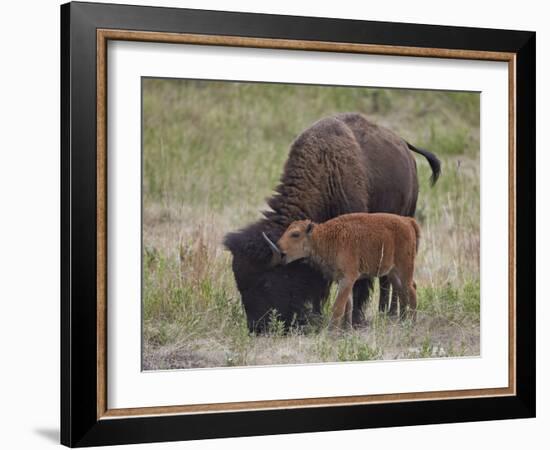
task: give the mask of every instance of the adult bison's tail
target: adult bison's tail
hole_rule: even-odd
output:
[[[432,175],[430,179],[432,187],[435,184],[439,177],[441,172],[441,164],[438,158],[432,153],[424,149],[415,147],[409,143],[406,142],[409,149],[414,152],[422,155],[427,159],[432,171]]]

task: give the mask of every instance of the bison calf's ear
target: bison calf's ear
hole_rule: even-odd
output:
[[[314,227],[314,223],[313,222],[309,222],[306,228],[306,234],[308,234],[308,235],[312,233]]]

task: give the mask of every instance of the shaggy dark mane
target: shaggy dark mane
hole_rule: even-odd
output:
[[[309,219],[321,222],[345,212],[365,211],[367,204],[367,174],[364,168],[362,152],[354,131],[345,121],[357,115],[351,114],[322,119],[298,136],[291,146],[288,159],[275,195],[268,199],[268,204],[273,211],[264,212],[265,218],[285,227],[294,220]]]

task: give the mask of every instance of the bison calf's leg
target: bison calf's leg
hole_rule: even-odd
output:
[[[395,269],[390,272],[389,277],[391,281],[392,289],[392,304],[390,308],[390,311],[394,310],[397,314],[397,297],[399,300],[399,314],[400,318],[404,318],[405,313],[408,302],[408,292],[407,285],[403,283],[402,278],[398,272]],[[393,299],[394,295],[396,295],[395,306],[393,304],[394,300]]]
[[[417,298],[416,293],[416,284],[413,280],[409,283],[408,290],[408,301],[409,313],[413,321],[417,320],[416,319]]]
[[[402,320],[409,315],[414,321],[416,317],[416,306],[417,302],[416,297],[416,285],[410,276],[408,277],[404,277],[394,271],[392,274],[392,286],[397,290],[399,298],[399,315]]]
[[[409,317],[414,321],[416,318],[416,308],[417,304],[416,293],[416,284],[413,279],[414,269],[414,259],[409,263],[400,268],[399,273],[400,280],[402,284],[402,292],[404,294],[400,296],[400,313],[401,317]]]
[[[338,287],[338,293],[333,307],[333,311],[330,323],[330,329],[336,329],[340,328],[341,323],[344,316],[347,311],[352,309],[353,302],[352,297],[353,286],[356,279],[344,279],[339,282]],[[351,306],[347,305],[351,302]]]

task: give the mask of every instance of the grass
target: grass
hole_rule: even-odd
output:
[[[468,93],[196,81],[147,79],[143,80],[143,368],[156,369],[375,360],[382,359],[463,356],[479,355],[479,94]],[[292,140],[306,127],[323,116],[345,111],[359,111],[396,132],[413,144],[434,151],[442,161],[442,176],[434,188],[429,187],[430,168],[423,158],[417,157],[420,191],[417,213],[423,231],[416,271],[419,309],[416,323],[399,322],[377,312],[376,299],[367,307],[367,326],[338,336],[330,335],[321,322],[285,333],[274,312],[269,332],[264,336],[250,335],[231,269],[231,257],[221,244],[224,234],[257,219],[279,178]],[[327,303],[322,320],[327,321],[331,306]]]

